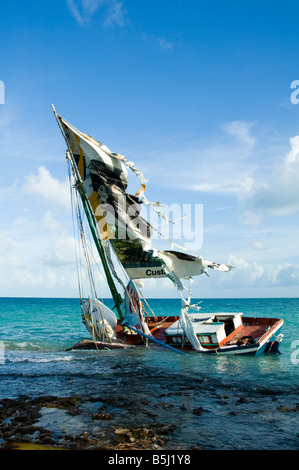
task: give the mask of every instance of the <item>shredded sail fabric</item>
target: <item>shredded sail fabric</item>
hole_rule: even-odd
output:
[[[116,338],[117,317],[111,310],[102,303],[96,299],[91,298],[82,302],[81,309],[83,322],[84,322],[88,330],[91,334],[94,340],[101,340],[108,341],[115,340]]]
[[[124,322],[130,327],[132,327],[148,335],[151,335],[150,331],[144,319],[143,311],[143,307],[138,293],[133,281],[130,281],[126,288],[125,303],[125,315]]]
[[[151,202],[146,198],[144,193],[145,191],[145,185],[142,185],[142,189],[141,189],[137,192],[135,196],[138,196],[138,200],[146,205],[150,207],[158,214],[160,218],[164,219],[165,221],[169,223],[176,224],[177,222],[170,219],[166,216],[164,212],[159,209],[161,207],[165,207],[165,204],[161,204],[158,200],[158,202]]]
[[[161,218],[172,223],[160,209],[160,202],[152,203],[145,198],[146,179],[133,163],[120,154],[111,152],[105,145],[78,130],[57,114],[54,107],[52,106],[56,118],[67,145],[67,156],[72,172],[70,172],[70,185],[83,207],[103,268],[115,305],[119,319],[125,334],[130,330],[150,340],[163,344],[152,336],[144,317],[146,313],[134,281],[138,282],[142,279],[150,278],[167,277],[174,283],[180,293],[182,301],[179,322],[186,338],[196,351],[207,351],[201,345],[197,337],[191,317],[188,313],[189,309],[201,309],[197,304],[191,304],[191,287],[186,287],[181,280],[186,279],[192,282],[192,277],[206,273],[207,268],[228,272],[234,267],[205,260],[200,256],[194,256],[183,252],[184,248],[177,245],[165,237],[171,244],[171,250],[157,250],[152,244],[154,228],[141,216],[141,204],[145,204],[155,210]],[[94,339],[111,341],[116,339],[117,316],[102,303],[98,301],[94,281],[84,237],[81,214],[78,210],[77,217],[90,284],[92,288],[88,300],[83,300],[79,286],[83,321]],[[128,193],[128,168],[140,179],[141,189],[134,195]],[[124,304],[119,291],[120,287],[124,291]],[[183,297],[183,290],[188,290],[188,300]],[[183,251],[173,251],[174,245]],[[75,184],[71,185],[71,176],[73,176]],[[121,274],[119,275],[115,266],[120,268]],[[114,254],[117,260],[114,266]],[[120,284],[117,288],[115,280]],[[170,345],[163,345],[171,349]]]
[[[160,251],[159,255],[167,264],[177,275],[180,279],[187,278],[200,275],[204,273],[206,267],[213,269],[227,272],[234,268],[234,266],[224,264],[220,264],[204,260],[201,256],[197,257],[192,255],[175,251]]]
[[[146,200],[144,193],[146,180],[144,176],[135,166],[133,162],[129,162],[124,156],[112,152],[104,145],[78,130],[54,112],[67,142],[68,147],[74,159],[85,191],[104,243],[109,240],[120,262],[131,279],[139,279],[167,277],[176,285],[179,290],[184,289],[180,279],[201,275],[208,268],[224,271],[229,271],[232,266],[206,261],[202,258],[175,251],[157,251],[152,245],[152,235],[154,228],[140,215],[142,202],[154,206]],[[135,196],[127,193],[128,179],[128,167],[138,176],[142,185],[141,190]]]
[[[187,302],[182,297],[181,311],[179,321],[179,323],[183,330],[187,339],[188,339],[192,346],[194,350],[199,351],[204,351],[204,349],[201,345],[195,333],[193,325],[192,320],[188,314],[188,311],[189,307]]]
[[[83,185],[97,221],[99,228],[105,239],[115,240],[125,240],[138,239],[144,244],[150,246],[152,228],[148,222],[140,216],[141,208],[138,197],[126,193],[128,182],[128,175],[127,170],[123,162],[113,153],[100,143],[80,132],[60,117],[58,116],[70,149],[75,160]]]
[[[138,256],[139,261],[138,262],[134,260],[134,254],[131,259],[128,255],[127,262],[124,258],[123,263],[126,270],[131,279],[139,279],[163,277],[168,277],[175,283],[179,291],[183,290],[183,285],[179,279],[188,279],[191,277],[200,275],[204,273],[206,268],[227,272],[234,268],[234,266],[223,264],[219,264],[204,260],[202,257],[197,257],[176,251],[157,251],[153,250],[146,252],[146,256],[141,257],[144,253]]]
[[[191,288],[192,280],[191,278],[188,290],[188,298],[186,301],[181,292],[181,310],[179,319],[179,323],[182,328],[184,332],[186,337],[192,346],[194,350],[199,351],[206,351],[206,349],[202,347],[199,341],[195,332],[192,320],[188,313],[190,307],[191,308],[199,311],[201,307],[198,306],[198,304],[194,305],[190,304],[191,300]]]

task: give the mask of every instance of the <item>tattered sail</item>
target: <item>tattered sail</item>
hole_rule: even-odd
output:
[[[143,175],[134,164],[121,155],[113,153],[104,145],[76,129],[59,116],[53,108],[56,118],[67,144],[72,206],[76,213],[80,237],[87,269],[90,295],[87,299],[83,299],[80,280],[78,275],[78,283],[83,321],[91,334],[97,349],[99,344],[106,349],[107,345],[118,348],[128,344],[146,344],[150,341],[175,351],[180,354],[184,354],[180,349],[192,349],[198,352],[226,352],[230,354],[256,354],[262,349],[277,352],[277,346],[283,335],[278,335],[275,341],[271,340],[281,328],[283,321],[272,319],[258,323],[247,317],[247,323],[243,325],[240,313],[224,313],[203,315],[196,313],[189,314],[189,310],[199,310],[198,304],[191,304],[191,286],[193,276],[202,275],[209,268],[225,272],[230,271],[233,266],[211,262],[195,256],[172,250],[158,251],[151,244],[153,228],[147,221],[141,217],[141,203],[147,204],[166,220],[168,219],[160,210],[161,203],[150,203],[145,196],[146,181]],[[167,277],[177,286],[181,297],[181,310],[179,315],[175,317],[171,315],[156,317],[151,308],[152,318],[144,309],[134,279]],[[88,251],[81,214],[81,205],[84,211],[114,303],[111,310],[98,300],[93,273]],[[128,167],[140,180],[141,188],[134,196],[127,193],[128,181]],[[118,273],[113,261],[114,252],[119,260],[122,274],[126,273],[125,282]],[[189,279],[189,289],[182,283],[181,279]],[[124,304],[119,291],[120,286],[123,290],[125,300]],[[248,336],[248,327],[253,327],[252,336]],[[186,300],[185,294],[184,289],[189,292]],[[114,307],[118,316],[112,311]],[[120,284],[117,288],[115,280]]]
[[[124,320],[125,324],[145,333],[149,335],[151,334],[149,329],[144,319],[143,306],[141,301],[137,290],[135,285],[133,281],[130,281],[126,288],[125,297],[125,316]]]
[[[146,180],[140,171],[122,155],[111,152],[106,146],[79,131],[61,117],[56,115],[68,144],[69,149],[74,157],[83,186],[92,209],[104,242],[110,242],[119,260],[131,279],[138,279],[164,277],[168,277],[175,283],[179,290],[184,289],[180,279],[199,275],[203,273],[206,267],[223,271],[228,271],[233,267],[228,265],[221,265],[203,260],[202,258],[175,251],[158,251],[154,249],[151,243],[153,228],[140,214],[141,210],[141,201],[150,204],[144,196]],[[128,179],[128,167],[139,177],[141,184],[141,189],[135,196],[127,193]]]
[[[116,338],[117,317],[110,309],[101,302],[96,299],[90,299],[84,300],[81,307],[82,317],[83,321],[87,329],[90,333],[94,339],[108,341],[115,340]]]

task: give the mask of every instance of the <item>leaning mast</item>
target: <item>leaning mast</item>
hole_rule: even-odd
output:
[[[83,186],[80,175],[76,166],[73,155],[63,129],[59,121],[54,105],[52,105],[52,109],[62,134],[65,140],[68,150],[67,157],[71,164],[74,177],[76,181],[76,189],[78,190],[89,225],[97,250],[101,260],[108,284],[110,290],[121,322],[124,318],[124,316],[121,307],[122,301],[123,303],[121,296],[117,290],[109,268],[105,254],[104,249],[101,238],[97,232],[97,225],[95,222],[93,213],[88,199]]]

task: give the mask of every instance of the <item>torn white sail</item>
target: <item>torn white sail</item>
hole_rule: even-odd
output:
[[[130,279],[139,279],[163,277],[168,277],[173,281],[179,290],[184,289],[180,279],[201,275],[208,268],[224,271],[229,271],[233,266],[206,261],[201,256],[197,257],[177,251],[158,251],[152,245],[152,239],[153,227],[140,215],[142,202],[151,206],[156,206],[159,214],[160,203],[152,204],[144,196],[146,179],[133,163],[120,154],[111,152],[106,146],[87,135],[79,131],[56,113],[57,119],[61,127],[74,160],[95,219],[104,242],[109,241],[114,249],[115,253]],[[128,178],[127,168],[131,169],[141,181],[141,188],[135,196],[127,194]]]
[[[189,307],[188,302],[184,299],[182,297],[181,311],[179,320],[179,324],[182,328],[184,332],[186,337],[192,346],[193,349],[197,351],[203,351],[204,349],[201,345],[199,341],[195,332],[192,320],[188,313]]]
[[[127,272],[131,279],[139,279],[163,277],[168,277],[172,275],[179,279],[189,278],[203,274],[207,268],[227,272],[234,268],[234,266],[224,264],[220,264],[204,260],[201,256],[197,257],[176,251],[157,251],[152,254],[147,263],[145,259],[142,263],[127,263],[125,266]]]
[[[185,336],[192,346],[193,349],[197,351],[203,351],[205,350],[200,343],[195,332],[193,323],[192,319],[188,313],[190,308],[196,310],[200,310],[201,307],[198,306],[198,304],[192,305],[191,302],[191,295],[192,297],[191,288],[192,281],[190,278],[190,282],[188,290],[188,296],[187,301],[183,296],[181,292],[181,310],[179,320],[179,324],[184,332]]]
[[[117,317],[112,311],[101,302],[96,299],[91,298],[83,301],[81,306],[82,318],[88,330],[92,336],[94,340],[101,340],[108,341],[115,340],[116,338]]]
[[[131,280],[126,288],[125,297],[125,310],[124,323],[131,327],[148,335],[151,335],[150,331],[144,319],[143,306],[141,301],[137,290],[135,284]]]

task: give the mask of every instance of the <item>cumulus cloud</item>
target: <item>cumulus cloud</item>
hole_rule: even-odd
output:
[[[284,286],[289,286],[298,285],[299,283],[299,274],[297,269],[292,265],[288,263],[284,264],[286,265],[280,266],[282,265],[279,266],[275,269],[271,270],[269,276],[272,282],[277,285]]]
[[[240,186],[239,198],[241,219],[245,222],[251,224],[258,224],[264,217],[273,216],[286,216],[294,213],[299,210],[299,193],[298,189],[299,173],[299,135],[289,139],[291,150],[287,153],[282,162],[276,165],[272,173],[266,181],[260,181],[256,178],[250,177],[245,177]]]
[[[272,288],[287,287],[291,288],[295,286],[299,285],[299,271],[297,267],[289,263],[279,264],[277,266],[273,267],[265,265],[265,261],[262,257],[257,260],[259,261],[248,260],[232,255],[230,255],[228,259],[228,264],[233,264],[236,268],[236,270],[232,271],[233,276],[223,276],[220,281],[226,285],[232,284],[235,286],[244,288],[249,287],[255,287]]]
[[[66,209],[70,209],[70,204],[69,183],[67,179],[63,182],[61,182],[57,179],[52,176],[48,170],[44,167],[40,167],[37,174],[32,174],[25,179],[25,183],[21,189],[24,194],[33,194],[38,196],[49,202],[54,205],[62,207]]]
[[[257,138],[252,135],[253,124],[242,121],[230,121],[222,124],[221,129],[230,139],[225,141],[221,135],[218,136],[218,143],[214,145],[209,143],[205,146],[200,144],[194,149],[186,149],[184,154],[185,170],[174,166],[166,171],[174,173],[171,181],[175,181],[178,174],[180,177],[179,186],[185,185],[184,181],[188,181],[188,189],[213,194],[231,195],[236,197],[240,221],[253,226],[259,225],[264,218],[291,215],[299,211],[299,192],[298,188],[299,174],[299,135],[289,139],[290,148],[288,152],[280,158],[271,159],[268,148],[260,144],[257,148]],[[181,162],[179,157],[173,159]]]
[[[242,258],[238,258],[233,255],[230,255],[227,263],[236,266],[237,270],[236,274],[238,278],[239,282],[243,283],[245,285],[249,284],[253,284],[264,275],[264,269],[257,261],[249,262]]]

